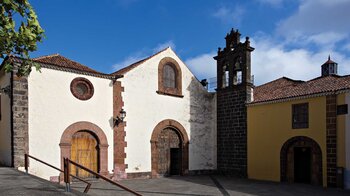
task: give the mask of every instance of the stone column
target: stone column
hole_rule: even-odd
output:
[[[12,72],[12,119],[12,123],[13,131],[12,129],[13,153],[13,165],[15,168],[24,167],[24,154],[29,152],[28,141],[29,143],[28,134],[28,77],[19,77]]]

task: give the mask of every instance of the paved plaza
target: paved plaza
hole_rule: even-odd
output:
[[[221,176],[211,176],[178,176],[166,178],[152,179],[144,179],[124,180],[119,182],[143,195],[151,196],[149,195],[159,196],[163,195],[168,196],[177,196],[181,195],[188,196],[197,196],[201,195],[205,196],[238,195],[256,195],[263,196],[267,195],[278,196],[307,195],[328,196],[333,195],[338,196],[350,196],[350,191],[330,188],[327,189],[317,186],[298,184],[276,183],[250,180]],[[85,185],[81,183],[72,183],[73,192],[69,193],[65,192],[65,187],[30,175],[25,174],[12,168],[0,168],[0,194],[5,196],[9,195],[24,196],[31,195],[36,196],[45,195],[86,195],[81,193],[84,189]],[[117,195],[132,195],[109,183],[98,180],[94,180],[88,195],[104,196]]]
[[[249,195],[270,196],[284,196],[282,195],[290,196],[295,195],[302,196],[300,195],[310,196],[314,195],[321,196],[328,196],[333,195],[346,196],[350,196],[350,191],[329,188],[327,189],[317,186],[301,184],[292,184],[258,181],[219,176],[176,176],[176,177],[153,179],[144,179],[124,180],[119,182],[122,184],[138,192],[143,195],[152,196],[150,195],[159,196],[163,195],[166,196],[174,196],[178,195],[191,196],[219,196],[223,195],[225,196],[230,195],[245,196]],[[100,182],[93,182],[91,190],[89,191],[89,195],[131,195],[112,185]],[[78,190],[82,191],[85,185],[78,183],[71,186]]]

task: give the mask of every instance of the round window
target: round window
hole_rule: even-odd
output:
[[[79,77],[80,78],[75,78],[71,83],[71,91],[73,95],[77,98],[81,100],[87,100],[91,98],[93,96],[94,90],[93,86],[91,82],[85,78]]]

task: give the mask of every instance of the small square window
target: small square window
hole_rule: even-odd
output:
[[[338,105],[337,108],[337,115],[349,114],[348,113],[348,105],[346,104],[342,105]]]
[[[292,107],[292,127],[293,129],[297,129],[308,128],[308,121],[309,117],[308,112],[308,103],[303,103],[301,104],[293,104]]]

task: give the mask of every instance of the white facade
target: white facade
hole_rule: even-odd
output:
[[[57,167],[61,168],[61,154],[59,145],[62,135],[66,128],[76,122],[85,121],[93,123],[102,129],[107,137],[108,143],[108,171],[112,173],[113,165],[113,90],[112,80],[50,69],[42,68],[40,73],[36,71],[32,71],[28,79],[28,87],[29,127],[29,154],[45,161]],[[77,77],[83,77],[89,80],[92,84],[94,88],[94,95],[89,99],[84,101],[80,100],[73,96],[70,89],[70,83]],[[31,159],[30,166],[30,173],[37,175],[44,178],[48,179],[52,176],[58,176],[58,172]]]
[[[1,108],[0,115],[1,113],[0,128],[0,165],[11,166],[12,159],[11,150],[11,101],[9,96],[3,93],[0,95],[1,101],[0,99]],[[3,69],[1,72],[0,70],[0,88],[3,88],[9,85],[10,85],[11,74],[9,73],[5,73]]]
[[[124,110],[128,113],[125,120],[127,125],[125,128],[127,145],[126,150],[126,158],[125,162],[128,166],[126,173],[141,172],[151,172],[151,136],[154,129],[158,123],[166,119],[171,119],[180,123],[185,129],[189,138],[189,170],[207,170],[216,169],[216,98],[214,94],[207,91],[195,77],[188,68],[177,56],[170,48],[168,48],[124,74],[124,77],[120,79],[124,88],[122,95],[124,103]],[[171,57],[179,64],[182,74],[182,90],[183,98],[159,94],[156,92],[158,89],[158,67],[160,60],[166,57]]]

